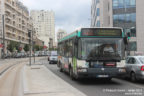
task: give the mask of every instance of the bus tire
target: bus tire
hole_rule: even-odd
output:
[[[60,72],[63,72],[62,64],[60,62],[59,64],[60,68]]]
[[[69,70],[70,78],[73,80],[75,80],[73,72],[73,68],[71,66]]]

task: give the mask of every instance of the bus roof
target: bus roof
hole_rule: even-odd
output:
[[[79,31],[80,33],[82,29],[88,29],[90,28],[88,27],[86,28],[80,28],[73,32],[65,36],[57,42],[61,42],[68,39],[78,36],[79,38],[80,34]],[[122,31],[122,28],[118,27],[91,27],[90,29],[121,29]]]

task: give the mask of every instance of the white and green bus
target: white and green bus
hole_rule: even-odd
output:
[[[58,64],[57,64],[61,72],[63,72],[64,71],[69,73],[71,78],[74,79],[91,77],[100,78],[106,78],[109,80],[111,80],[111,78],[116,77],[120,75],[125,73],[125,68],[121,66],[124,62],[125,56],[126,47],[128,43],[127,38],[123,32],[124,31],[120,28],[82,28],[64,37],[58,41]]]

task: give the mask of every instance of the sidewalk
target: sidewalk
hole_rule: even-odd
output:
[[[86,95],[79,91],[75,88],[73,87],[69,84],[57,76],[49,70],[43,65],[33,65],[32,67],[28,66],[25,66],[24,69],[23,77],[24,83],[24,96],[86,96]]]

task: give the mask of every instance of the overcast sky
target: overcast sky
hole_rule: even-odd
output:
[[[83,27],[89,27],[90,25],[91,8],[91,0],[21,0],[24,4],[26,6],[30,9],[28,10],[53,10],[55,13],[55,21],[56,33],[59,28],[62,29],[66,30],[69,33],[73,32],[76,28]]]

